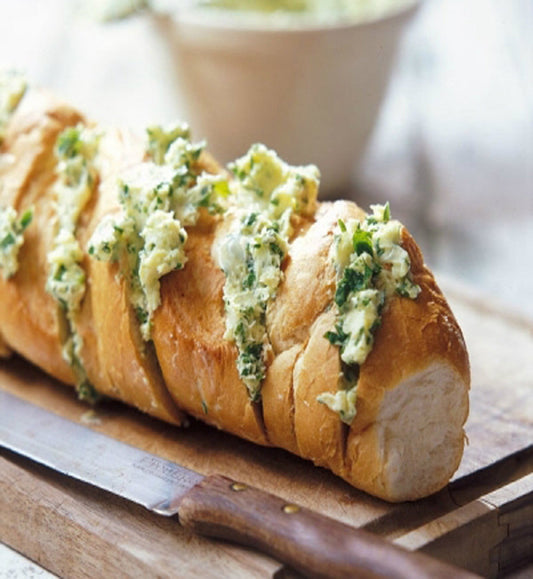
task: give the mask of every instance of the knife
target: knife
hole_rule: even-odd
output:
[[[0,389],[0,445],[57,471],[139,504],[160,515],[177,517],[183,527],[205,536],[227,540],[258,549],[308,576],[339,577],[354,577],[437,578],[441,577],[466,578],[477,576],[419,552],[411,552],[368,532],[354,528],[250,486],[219,475],[205,476],[172,462],[116,440],[36,406]]]

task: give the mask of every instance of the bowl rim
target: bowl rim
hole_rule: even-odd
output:
[[[196,6],[191,2],[185,3],[184,7],[173,12],[170,17],[176,24],[220,31],[243,32],[250,32],[264,34],[277,34],[281,32],[287,34],[293,34],[311,32],[346,30],[357,28],[371,27],[383,23],[412,16],[420,7],[424,0],[405,0],[405,2],[395,6],[374,17],[358,18],[354,17],[345,19],[335,18],[325,20],[311,17],[306,17],[299,14],[283,20],[269,16],[265,17],[257,14],[250,14],[243,11]]]

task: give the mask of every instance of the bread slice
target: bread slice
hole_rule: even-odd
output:
[[[296,428],[300,454],[332,470],[355,486],[390,501],[414,500],[435,492],[444,486],[458,467],[464,444],[463,426],[467,418],[470,371],[466,347],[458,325],[412,237],[404,229],[403,246],[409,252],[413,277],[423,290],[416,300],[394,296],[383,314],[382,324],[376,333],[374,348],[361,367],[357,391],[356,417],[346,432],[323,411],[322,418],[317,418],[318,409],[310,410],[318,390],[335,391],[339,369],[338,356],[324,354],[331,346],[323,335],[326,328],[332,326],[331,320],[322,326],[318,320],[306,349],[307,356],[300,359],[298,389],[306,393],[299,397],[301,410],[296,412]],[[339,448],[345,453],[341,459]]]

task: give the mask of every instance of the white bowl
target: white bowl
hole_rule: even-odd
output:
[[[401,34],[417,9],[418,3],[413,2],[376,20],[364,22],[328,23],[298,21],[294,24],[277,26],[262,19],[238,16],[235,12],[223,19],[216,10],[185,10],[173,16],[167,29],[172,43],[183,106],[195,137],[207,139],[209,148],[220,161],[226,163],[244,154],[252,143],[261,142],[277,151],[282,158],[292,164],[316,164],[321,172],[321,197],[333,196],[348,185],[368,141],[385,94]]]

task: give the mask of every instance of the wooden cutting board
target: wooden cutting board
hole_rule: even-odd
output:
[[[188,430],[171,427],[117,403],[108,403],[93,413],[75,399],[72,390],[58,384],[18,358],[0,363],[0,387],[96,430],[192,468],[204,474],[220,473],[253,485],[357,527],[363,527],[410,549],[418,549],[486,576],[497,576],[533,561],[533,473],[533,323],[485,301],[453,283],[440,281],[464,332],[471,358],[472,372],[471,410],[467,426],[468,443],[461,466],[448,487],[437,494],[419,502],[391,505],[358,491],[328,472],[280,450],[259,447],[195,422]],[[136,506],[2,451],[0,455],[0,540],[62,577],[115,577],[290,577],[292,572],[270,558],[244,548],[192,536],[181,529],[175,520],[158,517]]]

